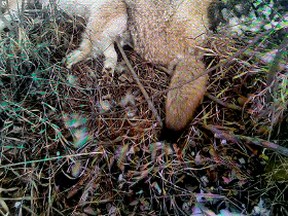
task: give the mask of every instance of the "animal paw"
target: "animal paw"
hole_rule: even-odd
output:
[[[67,55],[66,59],[65,60],[65,64],[68,69],[71,69],[72,66],[80,61],[84,58],[81,51],[80,50],[76,50]]]
[[[102,71],[108,73],[114,74],[114,72],[116,67],[117,61],[117,57],[116,59],[112,58],[107,58],[104,62],[104,66]]]

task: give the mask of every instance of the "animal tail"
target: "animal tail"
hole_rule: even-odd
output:
[[[167,129],[174,131],[179,131],[185,128],[189,122],[192,118],[195,111],[198,106],[202,101],[203,98],[206,91],[206,86],[208,79],[208,75],[203,73],[205,69],[204,63],[200,60],[198,60],[194,55],[178,63],[172,76],[169,88],[170,89],[167,95],[166,104],[166,114],[165,125]]]

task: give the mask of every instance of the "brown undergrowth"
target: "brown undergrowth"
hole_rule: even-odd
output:
[[[150,110],[145,99],[120,56],[118,71],[112,79],[101,73],[102,59],[92,60],[76,64],[70,72],[63,66],[62,58],[79,44],[83,23],[73,21],[63,22],[63,14],[57,12],[52,19],[44,12],[31,10],[28,14],[24,14],[23,19],[15,29],[5,33],[1,41],[0,74],[1,95],[0,114],[1,119],[0,192],[0,215],[12,214],[20,215],[177,215],[208,214],[211,210],[216,213],[224,210],[245,215],[251,214],[256,207],[282,215],[287,213],[286,195],[287,173],[287,159],[281,156],[286,150],[273,146],[275,140],[284,147],[287,138],[279,136],[287,130],[286,110],[287,102],[287,70],[282,64],[269,85],[266,81],[270,67],[259,59],[255,54],[262,51],[259,43],[269,43],[271,37],[260,38],[253,44],[247,44],[247,40],[219,35],[211,35],[205,48],[207,67],[211,71],[208,92],[193,121],[176,142],[172,143],[158,139],[161,129],[154,114]],[[160,116],[164,118],[163,106],[170,77],[163,71],[140,59],[131,48],[124,49],[129,60]],[[272,85],[274,90],[272,96],[273,100],[267,101],[271,93]],[[260,206],[260,202],[266,203]]]

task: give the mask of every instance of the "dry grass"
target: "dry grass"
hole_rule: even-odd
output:
[[[156,118],[150,110],[144,97],[125,66],[120,67],[112,81],[104,79],[101,73],[102,58],[77,64],[72,71],[66,70],[61,61],[66,54],[77,46],[81,37],[82,23],[73,21],[63,22],[63,14],[57,12],[53,18],[49,18],[48,13],[31,10],[14,30],[5,33],[0,43],[1,129],[0,180],[0,215],[30,215],[191,215],[193,209],[208,212],[208,209],[218,212],[222,209],[249,214],[262,198],[274,214],[287,215],[287,176],[287,159],[280,155],[264,149],[262,140],[276,141],[282,145],[287,144],[287,109],[287,69],[278,70],[273,79],[273,99],[268,104],[267,97],[271,88],[266,81],[270,68],[253,55],[261,48],[260,43],[269,43],[273,35],[267,36],[254,44],[246,44],[247,40],[215,35],[211,35],[205,49],[208,68],[217,65],[216,69],[212,71],[207,95],[194,120],[174,144],[158,140],[161,130]],[[161,71],[142,60],[131,50],[127,48],[126,53],[150,98],[162,119],[164,118],[163,107],[169,79],[165,72]],[[244,53],[238,51],[244,48],[248,48]]]

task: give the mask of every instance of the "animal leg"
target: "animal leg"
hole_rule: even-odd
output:
[[[75,64],[81,61],[86,59],[90,54],[92,50],[92,44],[89,38],[90,37],[85,37],[82,41],[79,48],[71,52],[66,58],[66,67],[69,69]]]
[[[93,43],[93,51],[94,49],[97,55],[98,52],[103,53],[104,57],[104,63],[103,72],[107,72],[113,74],[117,64],[117,53],[114,46],[114,43],[119,36],[121,37],[124,32],[126,31],[127,27],[127,14],[124,14],[119,16],[117,12],[118,11],[116,11],[109,15],[111,20],[106,21],[102,32],[99,32],[98,40],[94,40]],[[99,19],[94,21],[99,23]]]

